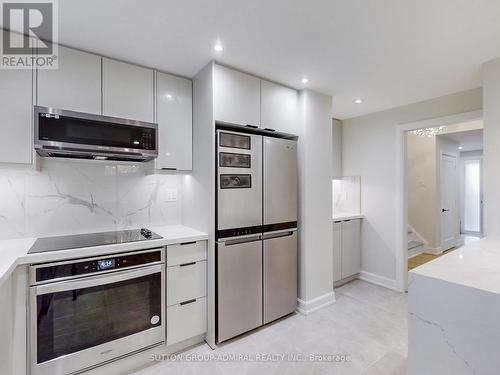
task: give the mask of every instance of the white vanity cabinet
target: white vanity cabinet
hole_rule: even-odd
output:
[[[167,345],[169,346],[206,333],[207,329],[207,241],[197,241],[167,246]]]
[[[353,219],[349,220],[334,221],[333,225],[333,255],[334,283],[353,277],[360,273],[361,269],[361,219]]]
[[[154,122],[154,71],[146,68],[106,58],[102,58],[102,109],[103,115],[129,119],[148,122]]]
[[[258,127],[260,126],[260,79],[256,77],[216,64],[214,66],[214,117],[216,121],[245,126],[248,125]]]
[[[96,55],[65,47],[59,45],[58,52],[58,69],[53,70],[41,69],[37,69],[37,105],[54,108],[96,114],[101,114],[101,57]]]
[[[183,170],[192,170],[192,81],[188,79],[175,76],[168,74],[156,72],[156,120],[158,124],[159,140],[159,154],[156,160],[156,169]]]
[[[298,134],[298,123],[299,119],[298,112],[298,94],[296,90],[268,81],[261,80],[261,122],[260,127],[266,129],[291,134]]]

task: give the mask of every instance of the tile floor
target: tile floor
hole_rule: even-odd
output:
[[[406,374],[407,342],[407,301],[406,294],[402,294],[361,281],[357,280],[336,290],[337,302],[333,305],[322,309],[307,316],[298,314],[282,320],[270,326],[221,346],[213,352],[205,343],[181,354],[204,359],[210,355],[217,356],[222,360],[191,361],[179,359],[162,361],[133,374],[136,375],[163,375],[167,374],[186,375],[220,374],[225,375],[256,374],[260,375],[281,374],[390,375]],[[305,361],[301,362],[281,361],[247,361],[258,355],[295,355],[300,354],[306,357],[311,354],[348,355],[350,360],[344,362],[324,361]],[[228,355],[244,355],[245,361],[223,361]]]

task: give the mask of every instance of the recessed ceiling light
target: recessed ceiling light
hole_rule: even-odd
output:
[[[223,51],[223,47],[221,43],[216,43],[213,48],[215,48],[213,49],[217,52],[221,52]]]
[[[307,84],[309,81],[309,79],[307,78],[302,78],[301,82],[304,84]]]
[[[463,149],[463,146],[459,146],[458,149],[461,150]]]
[[[167,94],[166,97],[168,99],[172,99],[172,95],[171,94]]]
[[[355,99],[354,102],[356,104],[360,104],[364,101],[361,99]]]

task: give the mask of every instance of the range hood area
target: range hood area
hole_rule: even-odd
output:
[[[45,107],[34,106],[34,147],[38,155],[45,157],[55,157],[100,160],[106,160],[144,162],[150,161],[158,157],[158,125],[153,123],[64,110]]]

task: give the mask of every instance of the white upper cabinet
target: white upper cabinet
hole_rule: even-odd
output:
[[[256,77],[243,73],[215,64],[214,67],[214,116],[216,121],[224,122],[239,125],[243,125],[260,126],[260,79]]]
[[[32,129],[32,70],[0,70],[0,115],[1,119],[0,124],[0,163],[21,163],[30,164],[32,161],[33,148]]]
[[[101,57],[69,48],[59,46],[59,52],[58,69],[54,70],[37,70],[37,104],[41,106],[50,107],[67,110],[97,114],[101,114]]]
[[[153,85],[154,79],[154,72],[152,70],[106,58],[102,58],[102,77],[103,113],[104,115],[148,122],[153,122],[154,118],[154,101],[153,97],[154,93]]]
[[[32,124],[33,88],[33,73],[32,69],[24,70],[13,69],[9,70],[0,69],[0,135],[0,163],[17,163],[28,164],[32,163],[33,147]],[[0,29],[0,39],[8,32]]]
[[[297,134],[298,112],[298,94],[296,90],[285,87],[262,79],[261,84],[261,128],[292,134]]]
[[[192,170],[192,81],[188,79],[178,77],[163,73],[157,72],[156,77],[156,85],[157,117],[159,137],[159,155],[156,161],[156,169],[164,169]]]

